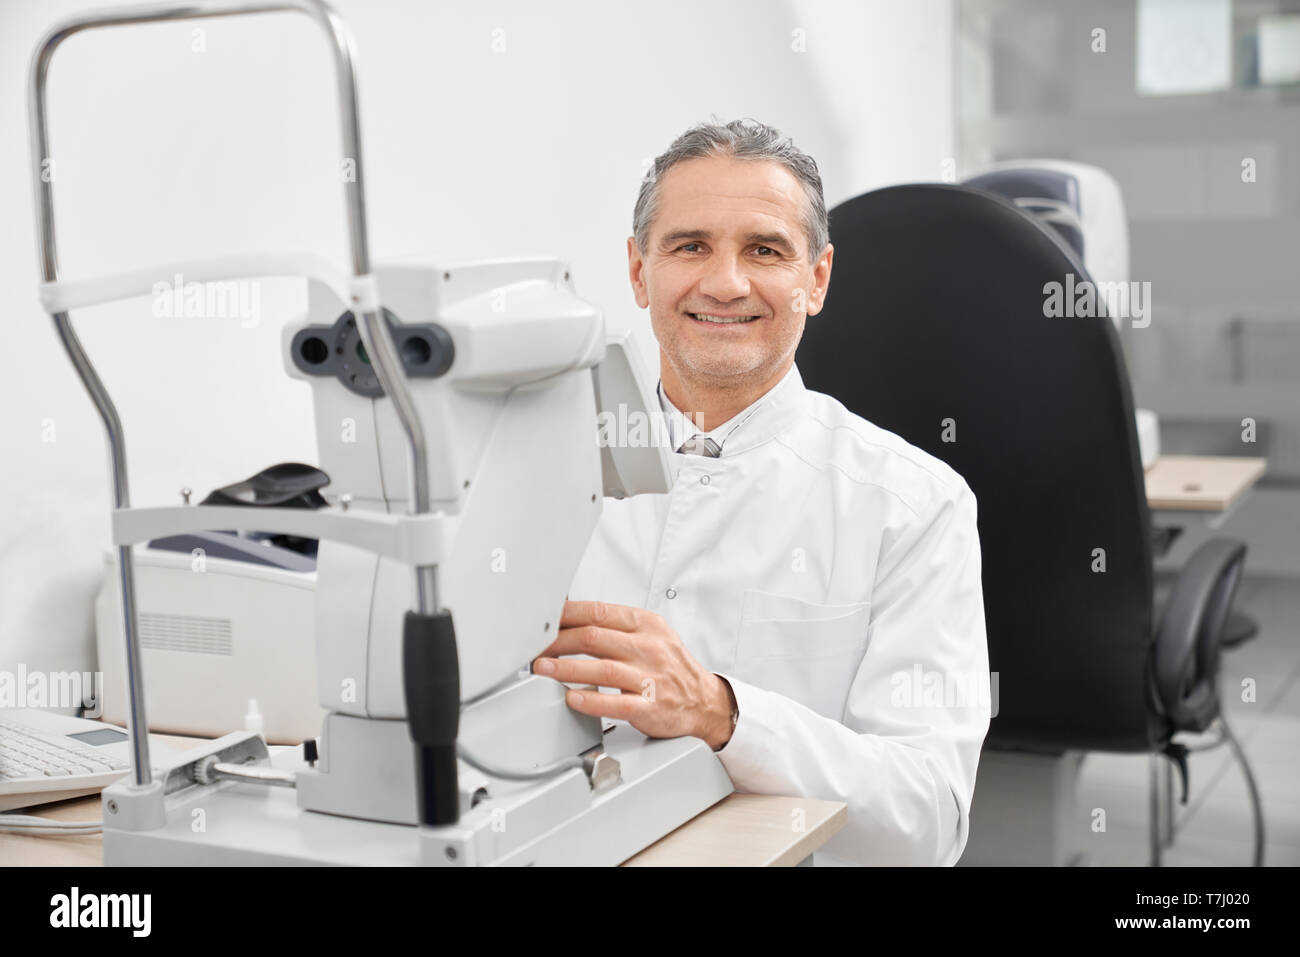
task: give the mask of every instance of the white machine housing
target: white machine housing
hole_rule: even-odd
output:
[[[412,566],[321,536],[317,559],[315,611],[319,703],[325,710],[317,761],[309,765],[297,750],[268,754],[246,735],[231,734],[186,754],[186,760],[254,761],[293,774],[290,790],[227,782],[195,787],[184,768],[161,769],[157,788],[142,792],[117,784],[103,793],[118,809],[105,833],[105,862],[139,864],[238,864],[385,863],[439,865],[617,864],[724,798],[734,787],[716,755],[698,738],[649,739],[623,722],[609,726],[566,707],[564,684],[527,673],[530,661],[554,639],[566,595],[606,497],[668,491],[674,466],[665,446],[602,444],[598,412],[645,416],[658,405],[629,333],[607,336],[600,312],[574,294],[566,264],[549,259],[375,269],[384,307],[402,324],[436,323],[449,333],[456,352],[449,371],[438,377],[407,376],[428,440],[433,517],[439,524],[438,605],[452,612],[463,698],[458,741],[483,765],[459,761],[460,818],[454,826],[419,826],[414,755],[402,684],[401,616],[414,604]],[[407,512],[405,441],[388,397],[357,394],[334,375],[304,373],[290,351],[299,333],[336,324],[346,308],[327,285],[311,282],[307,317],[284,330],[286,366],[313,387],[320,466],[329,476],[321,524],[366,511],[398,517]],[[528,779],[496,776],[493,770],[540,771],[577,757],[580,765]],[[195,801],[207,810],[209,829],[197,836],[188,823]],[[150,535],[177,526],[161,512]]]
[[[472,699],[516,674],[555,638],[565,594],[598,519],[603,497],[599,449],[595,434],[596,398],[589,369],[605,355],[604,325],[598,310],[574,296],[562,262],[539,260],[522,263],[495,262],[459,268],[395,267],[375,269],[384,303],[404,323],[438,322],[452,334],[456,359],[444,377],[408,380],[428,438],[432,508],[456,517],[447,560],[438,567],[439,604],[452,610],[459,648],[462,698]],[[414,603],[410,567],[349,546],[323,540],[318,554],[317,655],[319,701],[327,710],[363,717],[401,719],[406,716],[401,665],[402,616]],[[407,443],[390,402],[353,393],[334,377],[306,376],[287,358],[287,372],[312,384],[320,468],[331,476],[326,500],[350,496],[349,509],[407,512]],[[312,282],[306,322],[285,327],[286,348],[303,325],[329,325],[344,311],[328,288]]]

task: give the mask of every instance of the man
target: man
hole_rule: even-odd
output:
[[[974,497],[960,476],[938,460],[852,414],[833,398],[806,390],[793,360],[807,317],[822,310],[834,258],[817,164],[768,126],[738,121],[692,128],[673,143],[641,187],[628,246],[630,280],[639,306],[648,309],[660,350],[660,396],[681,466],[671,492],[608,502],[572,587],[557,639],[534,663],[534,672],[603,689],[567,694],[574,710],[626,721],[650,737],[697,736],[713,747],[738,790],[846,801],[848,823],[817,855],[817,863],[952,865],[964,850],[979,751],[990,720],[989,681]],[[869,373],[870,357],[846,357]]]

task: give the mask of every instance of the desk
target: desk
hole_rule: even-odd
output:
[[[1152,523],[1152,543],[1155,557],[1161,558],[1168,553],[1190,518],[1216,531],[1246,497],[1249,491],[1264,473],[1267,461],[1263,458],[1212,456],[1180,456],[1168,455],[1159,457],[1145,473],[1145,486]]]
[[[1256,458],[1215,456],[1185,456],[1163,455],[1144,474],[1149,507],[1153,510],[1210,512],[1225,513],[1235,506],[1241,498],[1262,476],[1266,467],[1266,458]]]
[[[624,866],[792,866],[802,863],[845,825],[848,810],[843,802],[734,793],[625,862]],[[0,866],[102,866],[103,859],[101,834],[57,837],[0,833]],[[63,820],[100,820],[103,814],[97,794],[16,812]],[[151,734],[151,740],[182,750],[199,743],[197,739]]]

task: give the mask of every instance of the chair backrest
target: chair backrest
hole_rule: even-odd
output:
[[[1050,159],[1018,159],[998,163],[966,179],[962,184],[1002,196],[1048,225],[1065,239],[1095,283],[1127,283],[1130,278],[1127,216],[1121,188],[1117,180],[1105,169],[1073,161]],[[1122,317],[1113,315],[1117,328]]]
[[[1051,752],[1069,749],[1144,751],[1161,739],[1162,726],[1153,710],[1148,664],[1152,645],[1152,564],[1149,524],[1130,390],[1115,330],[1106,316],[1048,318],[1048,284],[1070,282],[1076,291],[1088,276],[1061,238],[1001,197],[964,187],[935,184],[891,187],[858,196],[831,211],[830,231],[835,250],[829,294],[822,313],[809,318],[796,360],[808,387],[839,399],[847,408],[952,465],[977,495],[991,671],[998,673],[998,711],[985,744],[993,747]]]

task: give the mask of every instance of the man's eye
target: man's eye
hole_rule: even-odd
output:
[[[759,247],[755,247],[759,250],[766,250],[776,256],[776,251],[770,247],[761,246]],[[762,258],[771,258],[769,257],[759,257]]]
[[[699,244],[694,242],[690,242],[682,245],[678,248],[684,250],[691,246],[698,246]]]

